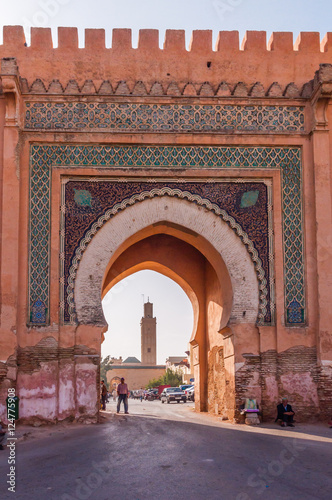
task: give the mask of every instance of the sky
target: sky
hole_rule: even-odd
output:
[[[73,26],[78,28],[80,46],[84,47],[84,28],[104,28],[106,32],[106,46],[111,47],[112,28],[131,28],[133,47],[137,46],[139,28],[149,28],[159,29],[160,46],[162,46],[166,29],[186,29],[186,45],[188,48],[193,29],[212,29],[215,42],[220,30],[239,30],[241,41],[247,30],[263,30],[267,32],[267,41],[273,31],[292,31],[294,43],[300,31],[320,31],[321,38],[332,29],[332,0],[151,0],[12,0],[1,3],[1,15],[0,22],[4,25],[24,25],[27,43],[29,44],[31,27],[52,27],[53,44],[57,47],[57,26]],[[109,329],[102,347],[102,356],[135,356],[140,360],[140,321],[143,314],[143,294],[146,301],[148,295],[154,306],[154,314],[157,319],[157,363],[164,363],[167,356],[182,356],[187,349],[192,329],[192,309],[188,298],[177,284],[153,271],[141,271],[118,285],[106,297],[103,302],[104,312],[109,324]],[[0,43],[2,43],[2,28],[0,34]]]
[[[106,296],[103,301],[104,314],[109,325],[109,329],[105,336],[105,340],[102,346],[102,353],[104,357],[108,354],[115,357],[122,355],[123,359],[128,356],[134,356],[141,360],[141,343],[140,322],[143,315],[143,300],[153,302],[153,314],[157,321],[157,364],[164,364],[167,356],[181,356],[185,357],[193,326],[193,313],[191,303],[181,287],[172,280],[154,271],[147,270],[135,273],[115,286]]]
[[[332,0],[182,0],[39,0],[12,0],[1,2],[1,23],[24,25],[26,32],[26,37],[29,41],[29,30],[30,26],[52,27],[56,39],[56,26],[78,26],[81,46],[84,46],[84,28],[105,28],[107,45],[111,45],[111,28],[131,28],[133,32],[133,42],[136,47],[139,28],[154,28],[160,30],[160,44],[162,45],[165,29],[186,29],[187,44],[189,44],[192,29],[212,29],[216,40],[218,30],[239,30],[241,40],[246,30],[266,30],[269,38],[272,31],[293,31],[295,40],[300,31],[319,31],[322,36],[328,31],[332,30],[331,22]]]

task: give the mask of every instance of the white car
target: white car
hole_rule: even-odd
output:
[[[195,391],[194,386],[191,387],[185,390],[186,396],[188,401],[195,401]]]
[[[178,387],[168,387],[163,390],[160,396],[161,402],[164,403],[165,401],[169,404],[171,401],[175,401],[179,404],[182,400],[185,404],[187,400],[187,398],[185,392],[183,391]]]

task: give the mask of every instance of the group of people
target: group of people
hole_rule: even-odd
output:
[[[277,407],[277,416],[275,421],[281,421],[281,426],[285,427],[287,426],[294,427],[294,417],[295,413],[292,408],[292,406],[288,402],[288,397],[283,397],[281,403]],[[118,384],[116,392],[118,396],[117,409],[117,413],[121,412],[120,411],[121,401],[124,405],[124,410],[125,414],[128,414],[128,402],[129,392],[128,387],[123,378],[121,378],[120,384]],[[101,382],[101,401],[102,409],[106,411],[106,405],[108,394],[107,388],[103,379]],[[332,426],[332,419],[329,423],[330,426]],[[141,392],[141,402],[143,398],[143,396]]]
[[[127,384],[125,382],[124,378],[121,378],[120,384],[118,384],[116,392],[118,396],[117,407],[117,413],[121,412],[120,411],[121,401],[124,405],[124,410],[125,414],[129,414],[128,407],[128,402],[129,392]],[[101,382],[101,405],[103,410],[106,410],[106,404],[108,396],[108,390],[103,379]],[[113,396],[114,399],[114,393]]]
[[[277,416],[275,422],[280,421],[282,427],[295,427],[294,422],[294,417],[295,413],[292,408],[292,406],[288,402],[288,397],[283,397],[281,403],[277,405]],[[118,402],[117,405],[117,413],[121,412],[120,411],[120,406],[122,401],[124,405],[124,410],[127,415],[128,413],[128,402],[129,392],[127,384],[124,382],[124,378],[121,378],[121,383],[117,387]],[[108,392],[103,379],[101,382],[101,399],[102,409],[106,411],[106,403]],[[332,428],[332,418],[328,425]],[[142,402],[143,397],[142,392],[140,398]]]

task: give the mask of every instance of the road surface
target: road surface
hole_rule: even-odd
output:
[[[16,443],[15,493],[8,491],[6,482],[9,478],[8,449],[0,452],[0,498],[20,500],[86,500],[90,499],[111,500],[222,500],[281,499],[328,500],[332,498],[331,460],[332,430],[320,425],[299,424],[295,429],[278,427],[274,424],[251,427],[221,422],[217,417],[194,413],[193,404],[162,404],[158,401],[144,402],[129,400],[129,415],[115,414],[115,402],[108,403],[103,425],[57,426],[42,430],[36,428],[26,441]]]

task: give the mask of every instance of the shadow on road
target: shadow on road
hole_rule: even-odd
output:
[[[147,414],[116,415],[110,412],[101,413],[101,424],[60,427],[52,427],[49,435],[17,444],[17,479],[15,500],[93,500],[177,500],[183,496],[188,500],[248,500],[260,498],[275,500],[289,498],[300,498],[304,500],[329,500],[332,486],[330,471],[330,452],[332,439],[320,435],[321,430],[303,423],[299,428],[284,430],[267,425],[256,428],[228,424],[205,414],[197,414],[189,410],[185,419],[177,420],[176,412],[169,409],[166,417],[154,415],[152,406]],[[0,497],[6,499],[14,496],[7,491],[6,478],[8,471],[8,449],[0,452]]]

